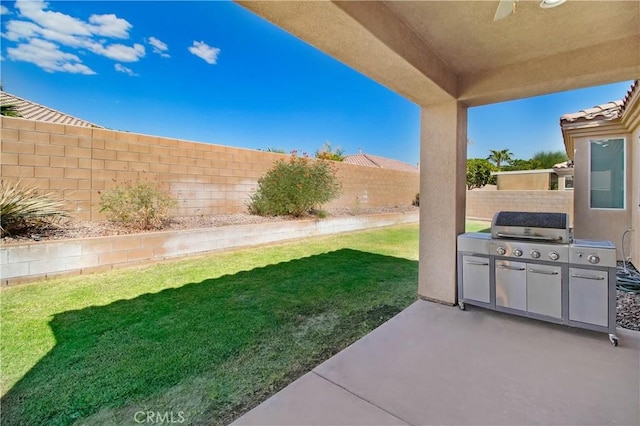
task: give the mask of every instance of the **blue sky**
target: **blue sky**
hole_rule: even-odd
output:
[[[327,141],[353,155],[359,150],[416,164],[419,160],[420,111],[416,105],[233,3],[208,1],[181,2],[159,1],[2,1],[1,77],[5,91],[113,129],[255,149],[275,148],[313,153]],[[560,115],[623,97],[631,82],[469,109],[469,157],[486,157],[489,150],[509,148],[517,158],[528,158],[537,150],[558,150],[563,148],[558,122]]]

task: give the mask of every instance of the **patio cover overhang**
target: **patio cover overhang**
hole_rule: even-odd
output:
[[[419,293],[421,297],[451,304],[456,302],[455,278],[456,236],[464,231],[467,127],[467,108],[474,106],[639,78],[640,72],[640,1],[570,1],[557,8],[541,9],[538,1],[519,1],[516,14],[494,23],[493,17],[498,5],[497,1],[419,1],[413,2],[377,1],[301,1],[238,1],[241,5],[419,105],[422,109],[421,156],[421,227]]]

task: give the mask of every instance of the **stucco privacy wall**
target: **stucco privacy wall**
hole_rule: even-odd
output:
[[[466,217],[473,218],[491,220],[496,212],[501,211],[555,212],[562,212],[569,213],[570,223],[573,223],[573,191],[476,191],[472,190],[467,192],[466,207]]]
[[[279,159],[286,155],[125,132],[40,122],[16,118],[1,117],[1,175],[4,180],[21,180],[27,184],[33,184],[64,199],[71,214],[78,219],[95,220],[103,218],[99,211],[100,193],[116,184],[139,179],[157,181],[163,189],[170,190],[179,203],[176,215],[190,216],[237,213],[244,211],[251,192],[256,189],[258,179]],[[330,208],[340,207],[409,205],[419,191],[419,174],[339,163],[334,163],[343,186],[342,196],[326,206]]]
[[[511,174],[502,174],[497,176],[497,190],[550,190],[551,174],[547,172],[545,173],[533,173]]]

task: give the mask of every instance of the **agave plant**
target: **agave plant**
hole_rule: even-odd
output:
[[[24,186],[19,182],[7,183],[0,180],[0,230],[2,235],[8,234],[13,230],[30,226],[46,224],[67,216],[63,208],[63,202],[55,199],[50,194],[42,193],[34,186]]]

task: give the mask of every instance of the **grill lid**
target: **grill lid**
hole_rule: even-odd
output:
[[[495,214],[492,222],[491,233],[493,239],[502,239],[507,238],[511,239],[532,240],[551,242],[557,244],[561,243],[568,244],[571,240],[571,235],[568,218],[568,214],[564,213],[532,212],[520,212],[502,211]]]
[[[503,211],[496,213],[494,220],[493,226],[512,227],[542,228],[563,229],[568,229],[567,213],[550,213],[528,212],[517,212]]]

